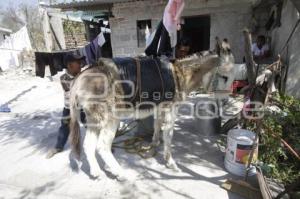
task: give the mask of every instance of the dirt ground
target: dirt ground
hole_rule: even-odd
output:
[[[52,78],[48,77],[43,79],[23,74],[20,70],[19,72],[10,72],[0,75],[0,104],[10,101],[9,107],[13,109],[11,113],[0,113],[0,199],[16,199],[47,198],[63,199],[78,198],[82,199],[97,198],[158,198],[219,199],[240,199],[241,197],[226,191],[220,187],[221,183],[230,178],[236,178],[225,171],[223,163],[224,154],[217,145],[218,136],[205,136],[204,129],[197,128],[195,120],[191,118],[180,117],[176,123],[173,145],[173,153],[183,173],[176,173],[166,168],[163,163],[161,150],[153,159],[143,159],[137,155],[127,153],[120,149],[116,149],[115,154],[116,158],[133,178],[128,182],[122,183],[115,180],[108,173],[97,180],[90,179],[88,175],[88,165],[84,160],[81,168],[77,169],[71,156],[69,145],[67,145],[65,151],[49,160],[45,158],[48,150],[54,146],[60,122],[60,116],[63,105],[63,95],[59,80],[59,75]],[[98,162],[103,166],[100,157]]]

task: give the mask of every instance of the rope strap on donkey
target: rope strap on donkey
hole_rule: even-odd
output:
[[[137,154],[142,158],[146,159],[154,157],[157,153],[154,147],[150,144],[144,142],[144,140],[145,136],[135,136],[130,138],[119,141],[114,142],[113,144],[113,148],[115,148],[124,149],[127,153],[136,154]],[[120,137],[123,136],[131,131],[135,128],[137,127],[139,121],[132,121],[126,125],[121,130],[120,128],[117,132],[116,137]]]
[[[130,138],[119,141],[113,143],[113,147],[116,148],[120,148],[125,150],[126,152],[131,153],[135,153],[139,155],[141,157],[147,159],[145,158],[150,158],[156,155],[156,151],[154,147],[150,144],[144,141],[146,136],[135,136]],[[141,59],[137,57],[138,58],[134,58],[136,66],[136,84],[134,96],[131,100],[135,100],[137,97],[137,103],[142,103],[142,91],[143,93],[145,88],[142,87],[142,67],[144,66]],[[163,76],[163,72],[159,65],[158,61],[153,59],[154,67],[156,67],[158,77],[160,81],[160,91],[163,97],[165,94],[165,82]],[[128,124],[123,128],[118,130],[116,137],[120,137],[128,133],[132,130],[137,127],[139,121],[141,123],[143,122],[140,120],[138,121],[133,121]]]

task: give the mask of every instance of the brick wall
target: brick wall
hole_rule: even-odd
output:
[[[66,20],[63,23],[64,27],[64,31],[65,43],[67,49],[76,48],[85,46],[88,42],[86,39],[86,35],[85,28],[84,24],[81,22],[77,22]]]
[[[228,38],[232,46],[235,55],[238,63],[242,61],[244,45],[244,41],[242,33],[242,30],[249,25],[251,17],[251,0],[242,0],[238,1],[234,0],[186,0],[186,5],[183,16],[188,16],[211,15],[211,31],[210,41],[211,49],[213,49],[215,37],[218,36],[221,38]],[[153,30],[161,19],[163,14],[164,8],[167,2],[166,0],[144,0],[146,1],[141,1],[125,3],[119,3],[114,5],[112,10],[114,17],[109,19],[112,31],[112,40],[113,56],[132,56],[142,54],[145,48],[138,48],[137,39],[137,33],[136,20],[143,20],[152,19],[152,26]]]
[[[65,34],[65,38],[66,46],[67,49],[74,48],[82,47],[86,45],[87,43],[88,45],[88,42],[85,37],[85,33],[78,33],[73,35],[71,34],[66,33],[68,34]]]

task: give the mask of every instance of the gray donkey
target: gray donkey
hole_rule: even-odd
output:
[[[127,179],[126,174],[115,158],[111,151],[112,144],[121,120],[127,117],[139,119],[155,114],[154,131],[152,146],[158,146],[160,141],[160,132],[162,132],[164,147],[164,158],[167,167],[176,171],[180,171],[172,156],[171,149],[171,143],[173,135],[173,127],[176,116],[175,112],[179,102],[183,101],[190,92],[202,87],[210,91],[220,91],[225,89],[232,83],[234,74],[233,70],[234,64],[234,58],[227,40],[224,40],[221,45],[217,44],[217,53],[209,52],[203,52],[171,63],[167,61],[160,61],[160,65],[164,65],[166,70],[157,67],[158,61],[152,66],[146,66],[147,74],[143,76],[143,70],[140,63],[147,58],[133,59],[137,61],[134,67],[136,70],[135,76],[129,80],[125,78],[115,60],[109,59],[100,59],[96,65],[82,72],[75,80],[71,89],[71,109],[70,138],[73,151],[79,157],[81,152],[80,143],[80,126],[78,122],[78,118],[82,109],[86,113],[87,129],[83,144],[83,147],[90,166],[90,174],[97,179],[102,173],[95,156],[97,151],[116,179]],[[164,91],[157,101],[149,100],[149,92],[147,100],[141,100],[144,93],[140,93],[145,84],[156,87],[158,81],[161,85],[167,81],[174,86],[164,90]],[[151,73],[152,68],[163,70],[159,73],[155,73],[161,81],[150,80],[144,81]],[[128,70],[127,65],[128,61],[123,61],[123,70]],[[168,73],[170,76],[164,79],[163,76]],[[128,87],[132,87],[131,92],[128,92]],[[165,85],[157,90],[168,87]],[[152,92],[156,97],[157,92]],[[126,96],[131,100],[125,100]],[[131,103],[135,100],[135,104]]]

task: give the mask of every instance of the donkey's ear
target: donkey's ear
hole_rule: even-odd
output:
[[[227,38],[225,38],[222,43],[221,48],[223,52],[231,52],[231,48]]]
[[[222,48],[221,43],[219,37],[216,37],[215,40],[216,44],[215,42],[215,51],[214,49],[215,53],[217,53],[219,56],[221,52],[221,46]]]

